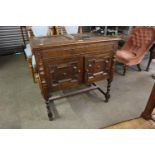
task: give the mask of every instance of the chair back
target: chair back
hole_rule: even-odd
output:
[[[32,26],[32,31],[35,37],[40,37],[47,36],[49,32],[50,31],[49,26]]]
[[[57,35],[62,35],[67,33],[64,26],[56,26],[56,30],[57,34],[56,32]]]
[[[77,26],[65,26],[65,28],[67,32],[67,34],[77,34],[78,32],[79,27]]]
[[[26,26],[26,30],[28,37],[28,39],[34,36],[37,37],[41,37],[49,35],[53,35],[53,29],[52,28],[54,27],[46,26]]]
[[[133,30],[129,36],[128,40],[125,44],[122,49],[125,50],[129,50],[135,53],[136,54],[142,54],[148,50],[153,44],[155,40],[155,29],[151,27],[137,27],[134,29]]]
[[[82,27],[80,26],[56,26],[57,35],[70,34],[84,33],[83,32]]]

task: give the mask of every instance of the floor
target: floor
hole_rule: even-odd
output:
[[[62,99],[54,102],[59,113],[59,117],[52,122],[48,121],[48,119],[45,104],[40,92],[40,90],[37,84],[34,84],[30,73],[28,69],[27,64],[22,54],[18,55],[9,55],[11,56],[0,57],[0,128],[42,128],[71,129],[77,128],[92,129],[103,128],[120,122],[139,117],[144,109],[146,104],[152,88],[155,81],[151,78],[151,74],[154,72],[155,62],[152,62],[150,72],[144,72],[146,71],[139,72],[134,69],[136,68],[129,68],[126,76],[122,76],[116,73],[114,79],[112,83],[111,92],[111,98],[108,103],[104,103],[104,97],[98,91],[94,91],[86,93],[72,97]],[[106,85],[106,81],[101,81],[96,84],[100,85],[104,89]],[[142,68],[144,69],[146,65],[147,59],[142,62]],[[66,93],[67,91],[62,92],[57,92],[56,95],[60,95],[62,93]]]
[[[155,122],[151,120],[147,121],[142,118],[138,118],[136,119],[135,119],[127,121],[113,125],[105,128],[106,129],[155,129]]]

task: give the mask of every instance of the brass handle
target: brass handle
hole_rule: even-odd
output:
[[[53,80],[53,84],[57,84],[58,82],[59,81]]]
[[[92,64],[87,65],[90,67],[92,67]]]
[[[44,80],[40,82],[43,84],[45,84],[47,82]]]
[[[40,66],[39,71],[43,71],[43,67],[41,67]]]
[[[103,75],[107,75],[109,73],[104,72]]]
[[[41,70],[40,75],[44,75],[44,72],[42,71]]]
[[[72,67],[75,69],[77,69],[77,67],[75,66]]]

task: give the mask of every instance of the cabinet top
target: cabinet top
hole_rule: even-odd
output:
[[[65,45],[75,44],[92,43],[102,42],[113,41],[117,41],[121,40],[121,38],[112,36],[103,36],[90,33],[86,33],[88,34],[80,34],[68,35],[70,34],[62,35],[56,35],[44,37],[34,37],[30,38],[30,42],[32,49],[40,49],[44,48],[60,46]]]

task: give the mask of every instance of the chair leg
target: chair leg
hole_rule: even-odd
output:
[[[138,71],[142,71],[140,65],[141,64],[137,64]]]
[[[152,59],[152,55],[150,51],[150,55],[148,63],[146,70],[147,71],[149,71],[149,69]]]
[[[127,65],[126,65],[122,63],[120,63],[121,65],[121,72],[118,72],[116,68],[115,70],[116,72],[121,75],[125,76],[127,69]]]
[[[124,63],[123,68],[123,76],[125,76],[127,69],[127,67]]]

